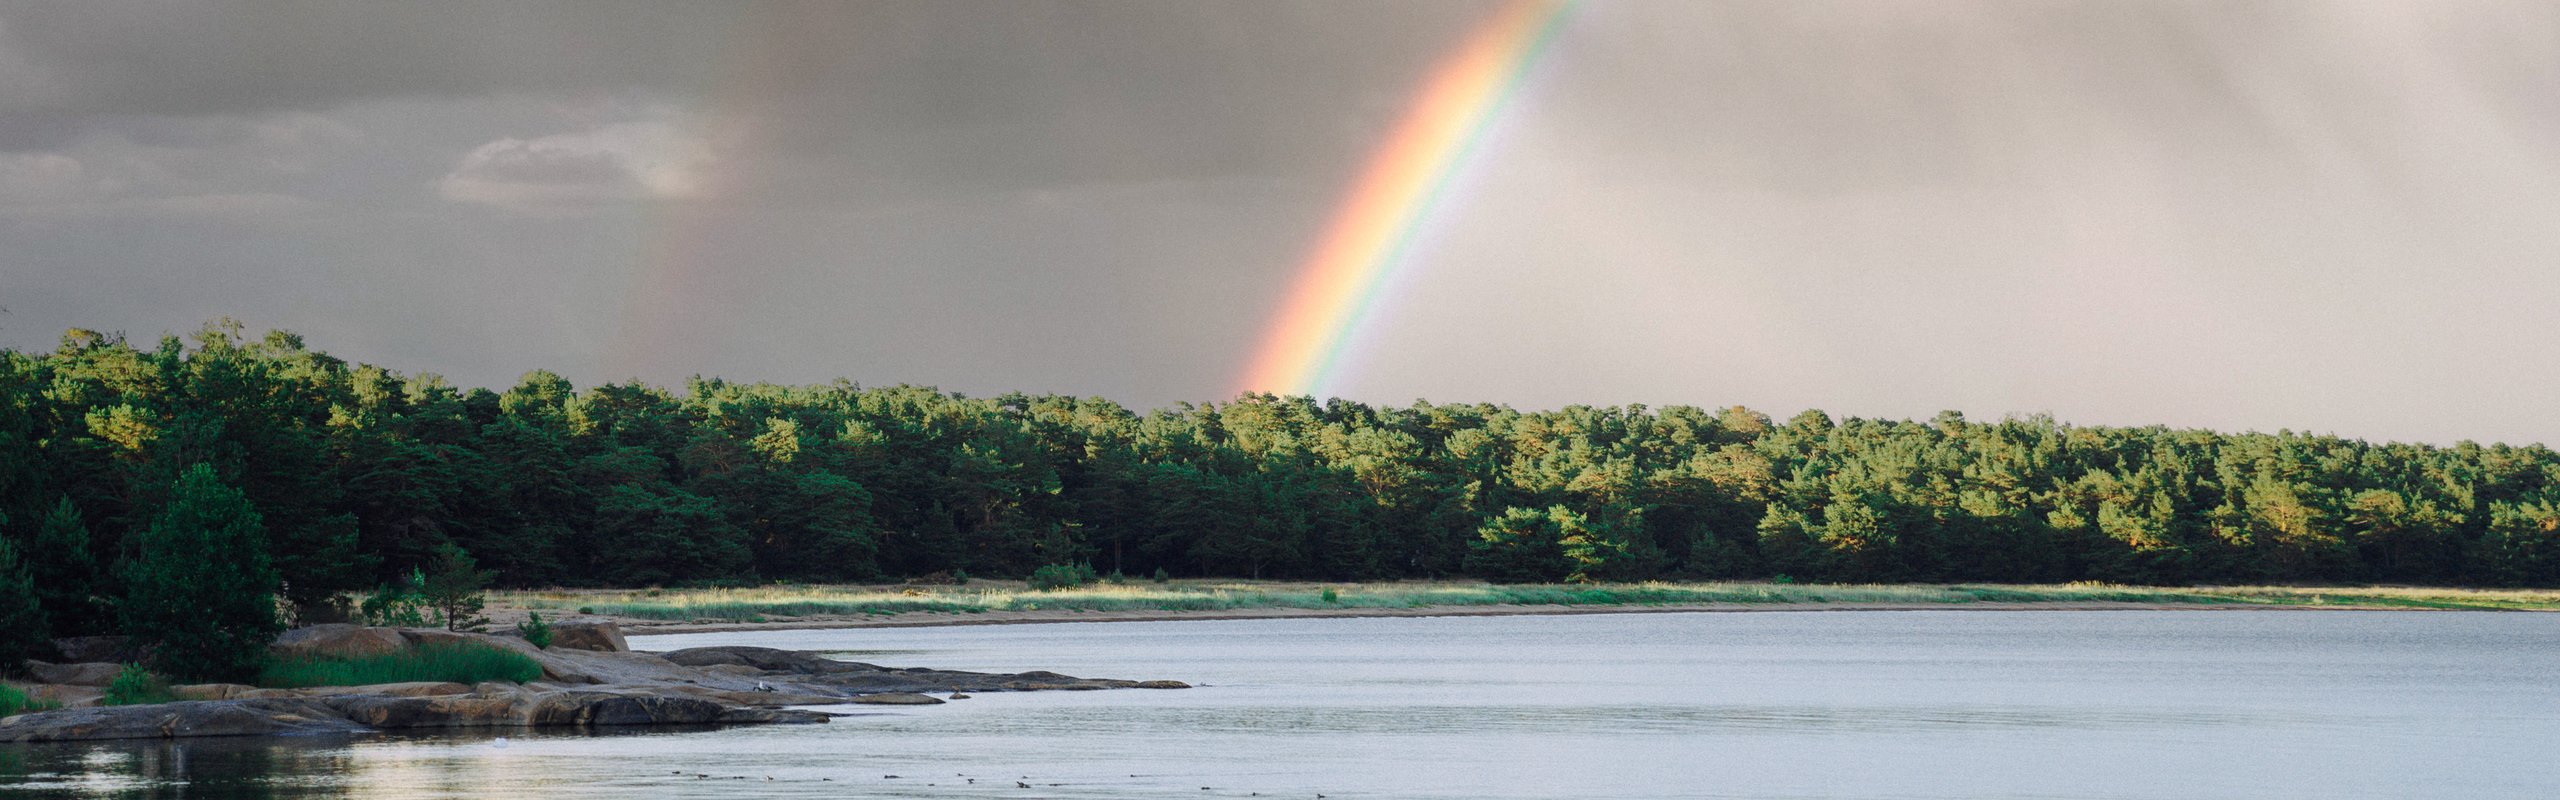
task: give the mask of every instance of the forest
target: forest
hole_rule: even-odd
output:
[[[2478,586],[2560,586],[2560,456],[2543,446],[2377,443],[2326,435],[2070,425],[2043,416],[1977,422],[1950,411],[1927,421],[1840,418],[1809,410],[1782,420],[1742,407],[1573,407],[1550,411],[1418,401],[1404,408],[1261,394],[1140,412],[1101,399],[1017,394],[975,398],[922,386],[778,385],[697,378],[678,390],[628,382],[582,387],[540,369],[499,391],[335,359],[281,330],[254,338],[230,320],[148,344],[75,328],[51,352],[0,351],[0,525],[58,621],[117,596],[142,532],[199,464],[254,508],[264,544],[286,606],[311,616],[460,547],[508,586],[655,586],[896,580],[938,575],[1021,576],[1047,564],[1087,564],[1104,573],[1340,580],[1467,576],[1511,583],[1715,578],[1839,582],[2377,583]]]

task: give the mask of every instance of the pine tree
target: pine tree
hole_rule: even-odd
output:
[[[97,564],[91,550],[91,535],[74,503],[67,497],[60,500],[46,516],[37,531],[28,564],[39,599],[51,619],[54,632],[61,635],[89,635],[109,632],[113,621],[99,585]]]
[[[262,519],[240,492],[224,484],[208,465],[198,464],[184,471],[175,482],[167,507],[142,531],[138,554],[127,577],[127,594],[120,610],[127,632],[151,651],[161,670],[180,677],[237,681],[255,673],[272,638],[282,629],[275,603],[279,580],[267,554]]]

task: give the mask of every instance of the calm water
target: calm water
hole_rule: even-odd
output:
[[[829,651],[884,664],[1194,681],[1197,690],[1005,694],[837,720],[833,724],[616,735],[514,734],[502,748],[488,736],[0,748],[0,791],[135,796],[1092,798],[1312,797],[2187,798],[2530,798],[2560,795],[2560,614],[2297,612],[1944,612],[1666,614],[1545,617],[1212,621],[719,634],[634,638],[641,650],[735,643]]]

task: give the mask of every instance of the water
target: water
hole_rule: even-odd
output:
[[[735,633],[633,638],[642,650],[732,643],[831,651],[882,664],[1194,681],[1196,690],[992,694],[927,708],[845,707],[866,714],[825,725],[592,735],[511,731],[503,749],[484,736],[0,747],[0,791],[102,796],[643,797],[1160,798],[1294,797],[1369,798],[2419,798],[2546,797],[2560,792],[2549,746],[2560,739],[2560,614],[2289,611],[2045,612],[1917,611],[1214,621]]]

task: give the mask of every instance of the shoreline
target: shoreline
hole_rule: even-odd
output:
[[[2116,611],[2365,611],[2430,612],[2471,610],[2351,603],[2321,604],[2205,603],[2090,601],[2007,602],[1985,601],[1968,603],[1920,602],[1728,603],[1584,605],[1445,605],[1410,607],[1351,607],[1329,608],[1273,607],[1184,610],[994,610],[972,613],[923,611],[859,616],[814,616],[761,622],[670,622],[618,618],[614,621],[631,637],[704,633],[1043,624],[1349,618],[1557,616],[1601,614],[1961,611],[2021,612]]]

